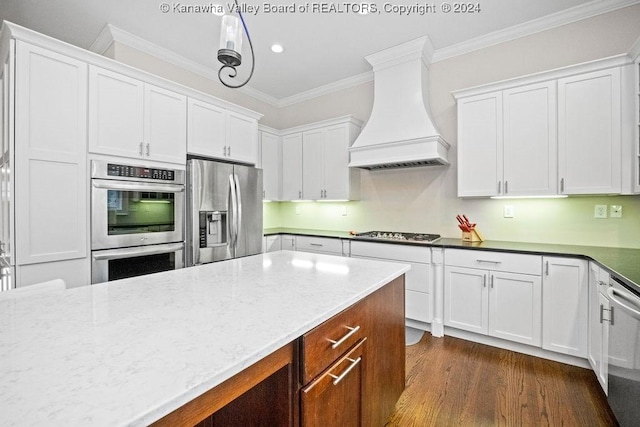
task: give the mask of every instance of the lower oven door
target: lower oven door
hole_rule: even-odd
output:
[[[608,382],[608,401],[621,427],[638,426],[640,422],[640,295],[615,278],[611,278],[611,286],[607,290],[607,294],[611,308],[609,331]]]
[[[138,276],[158,272],[184,268],[184,243],[175,243],[115,249],[92,251],[92,284]]]

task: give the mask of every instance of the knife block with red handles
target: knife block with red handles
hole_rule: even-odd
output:
[[[483,239],[479,232],[474,228],[469,232],[462,231],[462,241],[465,242],[481,242],[484,240]]]
[[[476,223],[471,223],[464,213],[463,215],[456,215],[456,218],[459,224],[458,226],[462,231],[462,242],[482,242],[484,239],[476,228]]]

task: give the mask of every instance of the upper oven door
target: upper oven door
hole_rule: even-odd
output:
[[[91,192],[92,208],[91,234],[92,238],[92,250],[175,242],[182,242],[184,238],[183,222],[184,208],[184,185],[93,179]]]

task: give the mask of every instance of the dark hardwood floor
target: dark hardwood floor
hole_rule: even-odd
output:
[[[407,347],[406,370],[406,388],[396,406],[396,410],[388,420],[387,426],[612,426],[617,425],[595,376],[591,370],[568,365],[450,337],[435,338],[426,332],[420,342]]]

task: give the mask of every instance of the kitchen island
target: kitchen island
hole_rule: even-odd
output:
[[[0,425],[90,425],[94,426],[149,425],[228,380],[287,345],[295,349],[297,340],[328,320],[394,282],[399,282],[403,291],[403,274],[410,268],[406,265],[284,251],[239,259],[10,300],[0,302]],[[396,301],[389,301],[389,306],[400,307],[400,323],[403,334],[403,297]],[[404,357],[394,363],[404,366]]]

